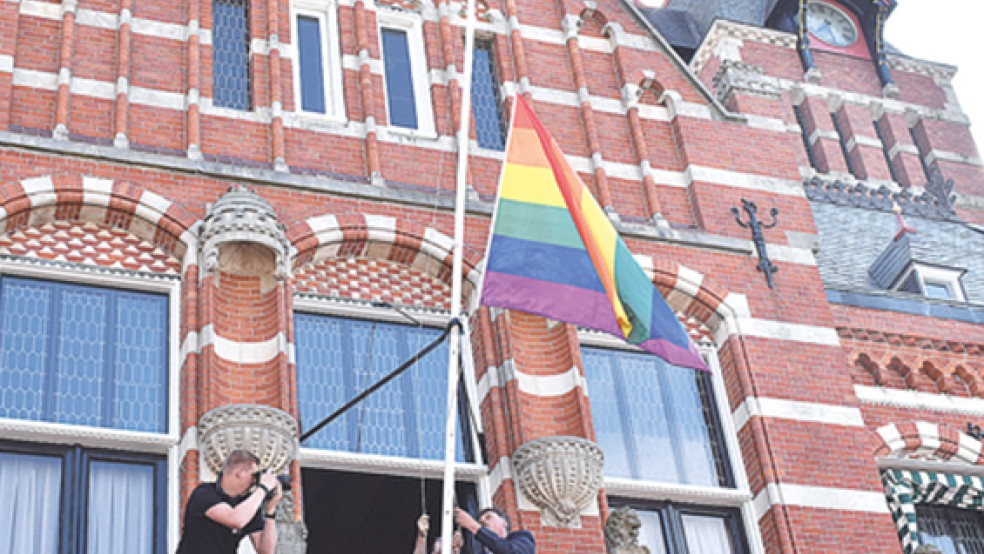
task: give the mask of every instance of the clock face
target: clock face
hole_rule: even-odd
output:
[[[819,2],[810,2],[807,14],[807,28],[812,35],[826,43],[835,46],[849,46],[858,40],[858,31],[850,16],[840,9],[830,4]]]

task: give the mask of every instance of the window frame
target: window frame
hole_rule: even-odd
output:
[[[604,488],[607,496],[617,498],[624,505],[671,503],[687,506],[691,511],[705,508],[709,510],[735,509],[747,554],[764,552],[754,501],[743,462],[740,455],[741,450],[733,415],[728,404],[728,398],[715,345],[708,343],[699,343],[698,347],[711,373],[710,378],[710,390],[719,427],[720,440],[725,451],[721,459],[729,466],[725,469],[732,478],[733,487],[712,487],[660,482],[604,476]],[[615,350],[642,352],[640,349],[609,335],[590,330],[578,329],[580,345]],[[585,380],[587,389],[591,384]]]
[[[437,138],[430,86],[429,69],[423,35],[423,22],[421,17],[417,14],[386,9],[380,9],[377,13],[377,31],[381,70],[384,84],[383,89],[387,119],[387,129],[392,134],[431,139]],[[383,45],[383,29],[390,29],[405,32],[410,60],[411,79],[414,95],[414,102],[417,118],[417,128],[411,128],[393,125],[387,83],[388,76],[385,68],[386,54]],[[417,59],[421,63],[414,63]]]
[[[683,516],[690,515],[718,517],[724,521],[735,547],[735,554],[750,554],[749,534],[746,529],[740,508],[709,505],[700,505],[671,501],[656,501],[622,497],[613,497],[609,494],[611,510],[624,507],[651,512],[656,512],[659,516],[666,554],[701,554],[699,553],[689,553],[686,544],[686,535],[683,523]]]
[[[2,258],[0,262],[0,276],[56,281],[108,288],[163,294],[167,296],[168,327],[167,332],[167,408],[165,432],[155,433],[92,427],[50,422],[0,418],[0,436],[7,441],[17,441],[56,448],[67,445],[123,452],[129,455],[155,455],[164,457],[167,486],[164,494],[166,526],[164,530],[168,551],[176,547],[180,534],[180,455],[178,447],[182,439],[180,435],[180,410],[181,404],[180,374],[184,358],[180,335],[181,293],[181,276],[128,271],[111,268],[88,266],[83,270],[70,264],[48,263],[40,264],[33,260]]]
[[[344,123],[348,120],[345,110],[344,84],[338,20],[338,0],[293,0],[290,5],[292,48],[293,82],[295,106],[295,113],[302,117],[337,123]],[[322,77],[324,89],[325,114],[304,110],[302,103],[302,79],[300,59],[301,53],[297,23],[298,18],[303,16],[317,19],[321,35]]]
[[[436,479],[443,479],[444,461],[349,452],[309,447],[300,444],[297,458],[303,468],[337,470],[365,473],[385,473],[397,476]],[[394,310],[377,307],[367,302],[335,300],[302,293],[294,296],[294,312],[407,325],[409,320]],[[454,462],[456,480],[476,483],[481,506],[491,503],[487,466],[482,459],[471,462]],[[401,306],[401,310],[410,314],[425,327],[445,327],[450,321],[449,314]],[[473,368],[466,366],[463,370],[464,385],[475,403],[480,400],[474,397],[475,386]],[[480,453],[478,431],[470,423],[464,426],[469,436],[462,439],[470,441],[474,452]],[[316,422],[305,422],[305,427],[312,427]]]
[[[941,267],[914,262],[900,274],[891,288],[893,291],[918,294],[930,299],[954,302],[966,302],[966,295],[960,278],[967,270]],[[941,298],[929,295],[927,291],[927,284],[945,287],[949,294],[949,298]],[[914,276],[919,292],[908,291],[901,288]]]
[[[0,452],[30,456],[42,456],[60,459],[60,484],[58,546],[56,550],[59,554],[73,551],[70,547],[74,544],[80,552],[85,549],[88,528],[89,472],[93,461],[102,461],[135,465],[150,465],[153,469],[153,502],[154,554],[165,554],[177,544],[168,539],[172,536],[168,531],[177,514],[171,510],[172,489],[170,473],[170,457],[165,453],[132,452],[115,450],[96,445],[90,446],[66,443],[60,444],[25,442],[20,440],[9,440],[5,437],[0,442]]]

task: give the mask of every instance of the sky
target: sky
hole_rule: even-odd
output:
[[[980,43],[981,22],[984,17],[984,3],[977,0],[898,0],[898,6],[886,23],[885,36],[888,42],[907,55],[956,66],[958,70],[953,80],[954,88],[962,109],[969,117],[972,123],[971,127],[979,152],[984,146],[984,58],[981,54],[984,49]]]
[[[984,49],[980,41],[981,23],[984,19],[984,3],[980,0],[898,0],[898,5],[886,24],[885,37],[888,42],[907,55],[931,61],[941,62],[958,68],[953,84],[960,105],[971,121],[971,130],[980,151],[984,150],[984,58],[981,54]],[[640,5],[662,6],[666,0],[637,0]]]

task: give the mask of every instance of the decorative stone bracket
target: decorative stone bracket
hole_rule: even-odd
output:
[[[232,404],[216,408],[203,415],[198,425],[199,447],[202,457],[213,473],[217,474],[229,453],[237,449],[247,449],[260,459],[260,466],[281,473],[286,471],[291,460],[295,457],[298,446],[297,438],[298,432],[297,423],[291,415],[281,410],[268,406],[248,404]]]
[[[579,437],[557,436],[533,440],[521,446],[513,456],[516,483],[522,493],[542,511],[545,524],[550,526],[567,527],[580,527],[580,513],[595,500],[602,484],[604,455],[602,449],[594,442]]]

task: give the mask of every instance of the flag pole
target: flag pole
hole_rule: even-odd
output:
[[[466,7],[466,20],[461,112],[457,141],[458,154],[456,178],[451,304],[451,318],[463,318],[462,309],[464,220],[467,188],[467,167],[469,151],[469,133],[471,110],[471,87],[475,24],[475,0],[468,0]],[[454,509],[455,475],[454,469],[457,425],[457,396],[459,369],[458,364],[461,337],[460,326],[454,326],[451,331],[449,347],[448,379],[445,430],[445,447],[441,530],[442,547],[444,552],[452,552],[453,515]]]

